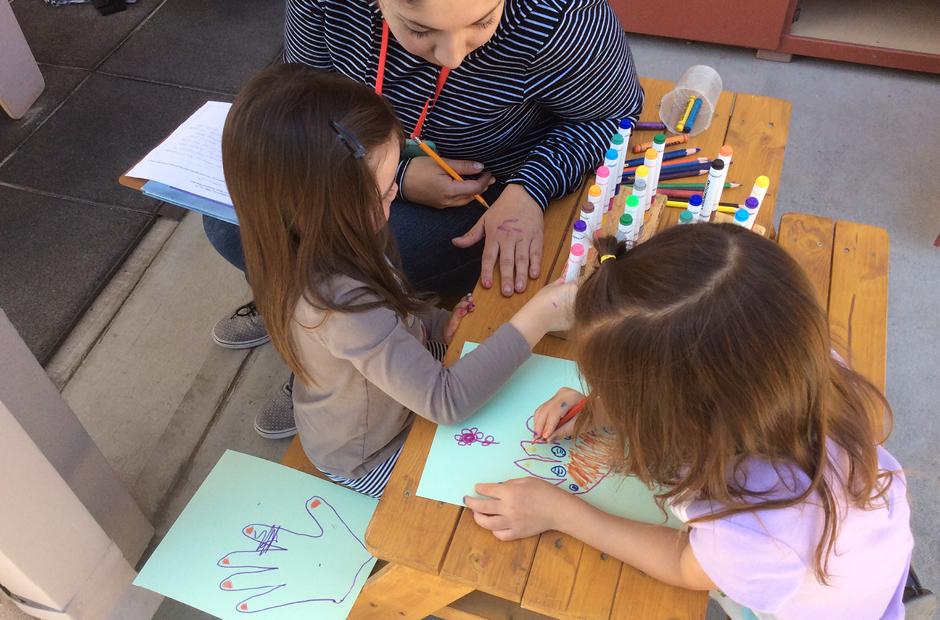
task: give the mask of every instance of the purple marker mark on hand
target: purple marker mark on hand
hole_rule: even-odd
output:
[[[511,226],[513,224],[519,221],[518,218],[509,218],[504,220],[496,229],[503,232],[508,232],[511,230],[520,230]]]
[[[476,427],[462,429],[460,433],[454,436],[458,446],[468,446],[478,442],[483,447],[498,443],[492,435],[485,435]]]

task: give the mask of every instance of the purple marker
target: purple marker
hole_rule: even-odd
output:
[[[661,122],[638,122],[634,124],[636,130],[645,130],[662,131],[668,128],[665,124]]]
[[[587,223],[583,220],[580,219],[574,223],[573,228],[571,245],[580,244],[586,247],[589,243],[587,236],[587,229],[588,231]]]

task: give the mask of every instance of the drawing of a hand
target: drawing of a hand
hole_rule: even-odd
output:
[[[250,549],[233,551],[223,556],[217,563],[220,568],[234,570],[218,584],[221,590],[251,594],[234,605],[238,613],[255,613],[300,603],[319,602],[340,603],[346,598],[362,575],[371,558],[363,544],[329,503],[321,497],[315,495],[305,502],[306,512],[312,520],[308,533],[290,530],[275,524],[249,524],[242,528],[242,534],[251,542],[247,545]],[[336,581],[336,575],[349,575],[348,580]]]
[[[589,433],[578,437],[576,441],[567,440],[545,443],[538,443],[531,441],[521,441],[520,446],[527,457],[516,460],[515,464],[531,476],[544,480],[573,494],[584,494],[596,487],[610,472],[604,437],[597,433]],[[532,416],[527,421],[528,430],[534,433]]]

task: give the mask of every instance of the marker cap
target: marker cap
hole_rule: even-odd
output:
[[[609,177],[609,168],[606,166],[601,166],[596,169],[596,176],[601,178],[605,178]]]
[[[619,223],[624,226],[628,226],[632,225],[633,221],[632,215],[626,213],[622,214],[619,220]]]
[[[654,137],[653,139],[653,143],[658,144],[658,145],[665,144],[666,138],[665,134],[661,133],[657,133]]]
[[[689,202],[688,200],[690,206],[702,206],[703,202],[703,196],[700,194],[694,194],[689,197]]]
[[[642,177],[647,177],[649,172],[649,168],[645,165],[641,165],[636,168],[634,173],[635,179],[638,180]]]
[[[766,175],[758,176],[754,184],[762,188],[767,188],[769,185],[769,179]]]
[[[647,187],[647,182],[645,177],[636,177],[634,181],[634,190],[639,191],[644,191]]]
[[[691,223],[693,219],[694,215],[693,213],[687,210],[683,210],[679,215],[679,223],[684,224]]]
[[[591,202],[586,202],[586,203],[582,205],[581,210],[583,213],[588,214],[592,214],[594,211],[594,206]]]
[[[740,208],[735,212],[734,219],[737,222],[743,223],[748,220],[749,216],[747,209],[743,208]]]
[[[625,139],[621,136],[618,132],[611,137],[610,143],[614,146],[619,146],[623,144]]]
[[[624,129],[630,129],[632,130],[635,126],[635,122],[629,118],[625,118],[620,120],[619,124],[619,128]]]
[[[733,154],[733,148],[729,145],[723,145],[719,151],[719,155],[731,158]]]
[[[645,159],[649,160],[653,160],[657,158],[657,152],[654,148],[650,147],[652,148],[647,149],[645,153]]]
[[[745,203],[745,208],[752,210],[758,208],[759,202],[757,198],[753,196],[751,196],[746,199]]]
[[[606,151],[605,158],[608,160],[612,160],[616,161],[618,157],[618,153],[615,148],[611,148]]]
[[[602,190],[600,186],[594,183],[589,190],[589,197],[600,197],[602,194]]]
[[[584,248],[582,244],[576,243],[571,246],[570,251],[570,255],[580,259],[584,254]]]
[[[712,160],[710,165],[711,169],[719,171],[725,169],[725,162],[722,160],[717,158]]]
[[[584,221],[579,219],[578,221],[574,223],[573,228],[576,232],[585,232],[587,229],[587,225]],[[592,208],[593,211],[593,205]]]
[[[627,207],[638,207],[639,203],[638,196],[632,195],[627,197],[625,203]]]

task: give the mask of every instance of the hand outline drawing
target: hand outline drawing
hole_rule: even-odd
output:
[[[515,465],[531,476],[541,479],[578,496],[591,491],[611,472],[607,457],[604,438],[595,432],[580,436],[576,441],[568,440],[546,443],[522,440],[519,446],[527,456],[514,461]],[[526,422],[529,432],[534,434],[533,417],[529,417]]]
[[[278,525],[251,523],[242,528],[242,534],[257,545],[254,550],[237,550],[226,554],[216,562],[220,568],[235,570],[218,584],[222,591],[253,593],[235,604],[237,613],[257,613],[290,605],[315,602],[341,603],[352,591],[372,557],[360,539],[356,536],[331,504],[320,496],[314,496],[305,501],[305,508],[315,527],[312,534],[287,529]],[[337,557],[326,557],[316,551],[317,546],[323,544],[327,536],[349,537],[344,552]],[[316,573],[325,574],[353,574],[348,586],[344,583],[334,592],[316,592],[323,585]]]

